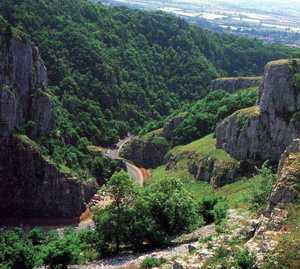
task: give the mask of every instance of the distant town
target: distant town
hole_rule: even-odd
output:
[[[179,16],[196,25],[221,33],[228,33],[241,36],[259,39],[265,42],[293,47],[300,47],[300,14],[294,9],[285,8],[281,3],[275,6],[268,8],[265,3],[260,6],[254,1],[250,4],[246,5],[220,1],[194,0],[178,0],[174,1],[168,0],[102,0],[101,2],[108,5],[119,6],[125,6],[131,8],[146,10],[155,10],[170,13]]]

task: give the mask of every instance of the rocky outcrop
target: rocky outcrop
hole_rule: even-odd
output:
[[[159,166],[164,163],[164,158],[166,154],[170,148],[169,144],[164,137],[157,136],[152,136],[148,137],[139,137],[133,139],[123,147],[119,155],[123,158],[133,162],[137,165],[141,166],[145,168],[154,168]]]
[[[240,171],[240,167],[239,163],[234,160],[219,160],[213,157],[199,154],[192,152],[184,152],[173,155],[171,154],[168,158],[166,169],[176,169],[177,164],[183,159],[187,159],[188,171],[193,175],[195,179],[208,182],[212,186],[215,188],[221,187],[232,182],[236,181],[239,175]]]
[[[239,160],[248,161],[251,163],[261,163],[267,159],[276,164],[279,160],[281,155],[287,146],[296,138],[300,135],[300,92],[293,83],[293,79],[296,73],[300,72],[300,60],[281,60],[269,63],[266,67],[263,82],[260,91],[258,105],[254,107],[238,111],[217,125],[216,129],[217,147],[222,148],[232,156]]]
[[[165,125],[163,129],[163,135],[167,140],[171,140],[174,134],[174,130],[182,123],[187,115],[187,113],[182,113],[170,119]]]
[[[9,142],[0,146],[1,153],[0,156],[0,180],[1,184],[0,191],[0,207],[1,217],[0,223],[12,218],[19,219],[26,222],[26,219],[61,218],[72,219],[80,216],[81,213],[85,211],[85,203],[91,199],[95,192],[96,187],[93,182],[87,183],[81,183],[74,180],[71,175],[68,175],[62,172],[39,152],[38,147],[34,142],[27,137],[18,135],[13,137]]]
[[[300,146],[300,139],[295,139],[292,143],[286,150],[283,154],[278,168],[278,173],[277,177],[278,179],[272,191],[269,201],[267,211],[272,211],[275,207],[289,203],[293,202],[299,195],[300,191]]]
[[[227,78],[220,78],[212,81],[210,86],[210,90],[213,91],[217,90],[221,90],[225,91],[229,93],[233,93],[241,89],[244,89],[254,87],[259,87],[262,82],[262,77],[229,77]]]
[[[55,124],[53,105],[50,97],[47,93],[47,72],[37,48],[28,41],[21,40],[8,34],[0,35],[0,213],[0,223],[10,218],[73,218],[78,217],[85,209],[85,205],[96,191],[95,184],[88,184],[80,183],[70,176],[62,172],[44,156],[40,152],[39,147],[33,140],[50,134]],[[27,135],[15,135],[15,133],[26,130]]]
[[[52,108],[52,104],[49,98],[45,96],[42,98],[40,93],[44,91],[47,86],[47,72],[39,53],[38,48],[34,46],[28,41],[21,41],[13,37],[9,37],[6,35],[0,35],[0,42],[1,46],[0,53],[0,118],[1,125],[0,134],[3,138],[9,136],[14,129],[24,127],[22,126],[31,120],[34,124],[32,131],[32,136],[47,135],[54,128],[54,117]]]
[[[200,156],[194,159],[189,165],[189,170],[192,175],[198,180],[202,180],[206,181],[215,188],[221,187],[232,182],[236,181],[239,175],[239,162],[223,161],[217,160],[213,158]]]

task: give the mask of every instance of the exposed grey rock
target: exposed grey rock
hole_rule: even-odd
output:
[[[17,111],[16,106],[17,108],[16,102],[15,95],[12,91],[8,86],[3,86],[0,90],[0,136],[3,137],[7,137],[13,130],[16,125],[16,113]]]
[[[217,125],[216,131],[217,143],[217,147],[222,148],[235,158],[239,160],[248,161],[251,163],[261,163],[267,159],[275,163],[278,162],[282,153],[291,142],[300,135],[300,119],[298,111],[300,108],[300,94],[291,81],[295,71],[291,66],[291,62],[287,61],[277,61],[269,63],[265,69],[265,74],[262,86],[260,90],[260,98],[257,106],[238,111]]]
[[[28,41],[21,41],[15,38],[9,38],[0,34],[0,41],[1,45],[0,52],[0,110],[1,128],[0,132],[2,136],[9,136],[15,128],[22,128],[27,121],[35,121],[35,129],[32,134],[38,135],[39,134],[44,135],[49,134],[53,127],[54,119],[51,102],[47,95],[44,95],[43,98],[37,98],[38,91],[41,92],[47,87],[47,72],[39,53],[38,49]]]
[[[60,170],[39,152],[39,146],[30,140],[49,135],[54,127],[55,121],[51,99],[46,92],[47,82],[47,72],[37,48],[28,41],[23,41],[0,33],[0,210],[1,214],[0,223],[13,218],[19,221],[24,218],[35,218],[39,220],[43,218],[64,218],[69,219],[78,218],[85,209],[85,205],[91,198],[96,191],[96,186],[94,182],[88,183],[81,183]],[[18,130],[26,128],[30,137],[13,135]]]
[[[134,162],[136,164],[141,166],[145,168],[154,168],[158,166],[163,164],[165,156],[170,148],[169,144],[164,137],[160,137],[153,136],[145,138],[139,137],[133,139],[123,147],[120,153],[121,157]]]
[[[163,129],[163,135],[166,139],[170,140],[172,138],[174,130],[183,122],[187,114],[188,113],[181,113],[175,117],[171,118],[166,124]]]
[[[241,89],[244,89],[252,87],[259,87],[262,82],[262,77],[229,77],[227,78],[220,78],[212,81],[210,87],[211,91],[219,90],[223,90],[230,93],[233,93]]]
[[[189,163],[189,171],[193,174],[195,178],[199,180],[203,180],[209,182],[212,187],[217,188],[236,181],[239,173],[239,163],[237,162],[223,161],[217,160],[208,156],[204,157],[201,157]]]
[[[299,190],[297,187],[300,181],[299,172],[300,174],[300,139],[295,139],[292,143],[286,150],[282,155],[279,165],[278,170],[277,177],[278,179],[272,191],[269,201],[267,211],[271,211],[277,206],[283,205],[292,202],[297,198],[299,194]]]
[[[173,269],[185,269],[185,267],[180,263],[176,261],[175,261],[173,265]]]
[[[33,97],[32,102],[31,114],[30,117],[34,123],[34,126],[32,126],[31,135],[33,137],[38,137],[48,135],[54,128],[55,123],[53,113],[53,105],[49,97],[46,93],[40,92],[39,92]]]
[[[67,219],[78,218],[85,209],[85,205],[93,196],[96,191],[96,186],[93,182],[89,183],[81,183],[75,180],[70,176],[58,170],[56,166],[42,156],[34,146],[26,143],[16,136],[6,144],[1,144],[0,149],[0,212],[5,218],[0,217],[0,223],[8,220],[11,218],[24,219],[28,219],[36,218],[37,220],[45,218],[63,218]]]
[[[202,156],[198,154],[191,152],[183,152],[175,155],[168,156],[166,167],[168,169],[175,169],[177,164],[181,159],[186,158],[188,159],[188,169],[191,174],[198,180],[206,181],[215,188],[217,188],[229,183],[236,181],[239,175],[240,169],[240,164],[235,160],[219,160],[215,158],[208,156]]]
[[[191,254],[195,252],[197,249],[197,247],[191,244],[189,244],[188,247],[189,254],[190,252]]]
[[[284,115],[287,113],[294,113],[300,110],[300,96],[297,90],[293,85],[292,80],[294,75],[296,71],[300,73],[300,65],[296,67],[292,67],[293,63],[294,62],[286,60],[280,60],[271,62],[266,65],[262,87],[260,88],[259,101],[258,103],[263,113],[275,114],[275,113]],[[294,60],[296,65],[300,64],[300,60]]]

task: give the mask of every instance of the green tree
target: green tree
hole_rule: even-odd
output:
[[[95,218],[97,232],[98,236],[99,244],[98,244],[100,252],[104,252],[110,251],[119,253],[121,244],[129,241],[129,233],[130,225],[132,222],[133,207],[137,192],[137,187],[133,181],[126,172],[122,171],[114,174],[104,187],[103,190],[107,196],[111,198],[111,204],[97,214]]]
[[[184,232],[190,231],[203,223],[202,217],[198,212],[197,204],[190,194],[185,188],[182,182],[175,178],[166,178],[164,179],[149,185],[145,192],[145,198],[147,202],[148,210],[156,224],[157,230],[152,232],[154,241],[156,238],[156,232],[165,237],[164,240]]]
[[[28,240],[26,238],[24,234],[21,230],[13,230],[11,231],[5,231],[7,232],[1,231],[0,234],[0,267],[12,269],[30,269],[34,267],[34,249],[32,243]]]

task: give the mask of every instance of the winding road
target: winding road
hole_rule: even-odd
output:
[[[144,182],[144,175],[141,168],[138,167],[131,162],[121,157],[120,156],[120,152],[123,146],[127,143],[133,138],[131,136],[121,140],[117,143],[117,145],[116,149],[107,149],[104,155],[112,159],[116,160],[120,160],[124,162],[126,166],[126,169],[129,175],[141,186],[143,186]]]
[[[115,149],[107,149],[104,154],[106,156],[114,160],[119,160],[123,161],[126,167],[126,169],[131,178],[136,181],[138,185],[143,186],[145,177],[143,170],[146,170],[138,167],[129,161],[121,157],[120,156],[120,152],[123,146],[127,143],[132,139],[132,137],[128,137],[119,141],[117,144]],[[92,219],[91,212],[89,208],[87,208],[87,209],[81,216],[81,220],[77,228],[78,230],[89,228],[93,228],[95,227],[95,223]],[[104,201],[104,203],[109,203],[109,201]],[[101,203],[103,204],[103,200]]]

